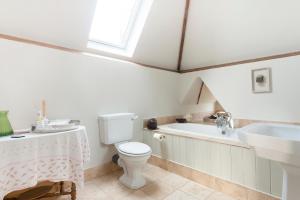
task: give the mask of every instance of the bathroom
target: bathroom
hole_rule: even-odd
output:
[[[82,185],[76,185],[75,195],[51,193],[44,195],[42,189],[60,189],[62,181],[66,181],[66,191],[72,179],[57,177],[52,179],[34,174],[32,181],[17,180],[0,174],[0,199],[77,199],[81,200],[122,199],[136,199],[247,200],[298,200],[296,186],[300,179],[296,172],[291,185],[284,173],[284,167],[277,157],[267,158],[256,147],[263,139],[249,139],[247,128],[259,124],[278,126],[278,130],[285,127],[294,128],[296,135],[300,122],[299,93],[297,87],[300,83],[299,76],[300,53],[299,48],[299,2],[293,1],[274,1],[260,0],[244,1],[186,0],[63,0],[57,1],[49,0],[3,1],[0,7],[0,92],[0,133],[2,129],[1,114],[6,110],[14,135],[0,137],[0,151],[2,155],[0,170],[8,170],[6,162],[10,162],[11,154],[19,149],[18,142],[32,142],[27,132],[43,117],[51,120],[70,119],[80,123],[86,150],[86,159],[80,169]],[[141,173],[145,179],[144,185],[133,189],[118,180],[124,174],[123,167],[113,162],[113,157],[119,153],[114,142],[104,142],[101,120],[105,116],[129,112],[128,123],[128,140],[147,145],[149,157],[144,163]],[[277,145],[271,155],[277,155],[284,151],[300,152],[296,143]],[[36,134],[38,138],[54,137],[48,144],[58,141],[69,141],[54,139],[59,133]],[[217,128],[217,113],[228,120]],[[26,155],[36,159],[36,152],[27,151]],[[3,189],[8,180],[13,188]],[[159,129],[149,130],[150,122]],[[67,146],[62,146],[62,152],[69,153]],[[263,146],[273,144],[270,137]],[[118,136],[122,135],[127,131],[123,129]],[[285,162],[293,162],[291,158]]]

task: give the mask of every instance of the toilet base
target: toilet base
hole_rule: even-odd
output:
[[[136,178],[131,178],[127,176],[124,173],[119,179],[120,182],[129,188],[134,189],[138,189],[144,186],[146,182],[144,178],[141,175],[139,178],[135,177]]]
[[[146,182],[145,179],[142,174],[142,171],[146,163],[150,156],[150,154],[145,156],[137,157],[130,157],[123,155],[119,153],[120,158],[118,161],[119,166],[123,167],[124,173],[119,179],[120,182],[129,188],[134,189],[138,189],[144,186]]]

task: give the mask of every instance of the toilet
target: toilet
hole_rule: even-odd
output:
[[[119,179],[121,183],[128,187],[132,189],[137,189],[143,187],[145,184],[145,180],[142,174],[142,170],[150,156],[152,152],[151,148],[147,145],[143,143],[139,142],[131,142],[133,135],[133,123],[137,116],[132,113],[118,113],[112,114],[102,115],[98,116],[99,129],[100,137],[101,142],[108,145],[110,144],[114,144],[118,152],[119,158],[117,162],[119,166],[123,167],[124,173]]]

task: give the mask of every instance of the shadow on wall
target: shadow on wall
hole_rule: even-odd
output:
[[[218,111],[224,111],[223,107],[221,105],[204,82],[203,82],[201,78],[197,77],[188,88],[186,93],[181,97],[181,102],[180,102],[185,109],[188,113],[214,113]]]

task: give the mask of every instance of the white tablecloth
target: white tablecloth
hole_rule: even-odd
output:
[[[90,155],[90,151],[85,127],[81,126],[75,130],[57,133],[41,134],[33,134],[35,133],[26,134],[25,138],[14,139],[9,137],[4,137],[0,138],[0,199],[3,199],[6,194],[13,191],[27,188],[36,185],[38,182],[46,180],[53,181],[73,181],[78,187],[82,187],[84,183],[84,164],[89,161]]]

